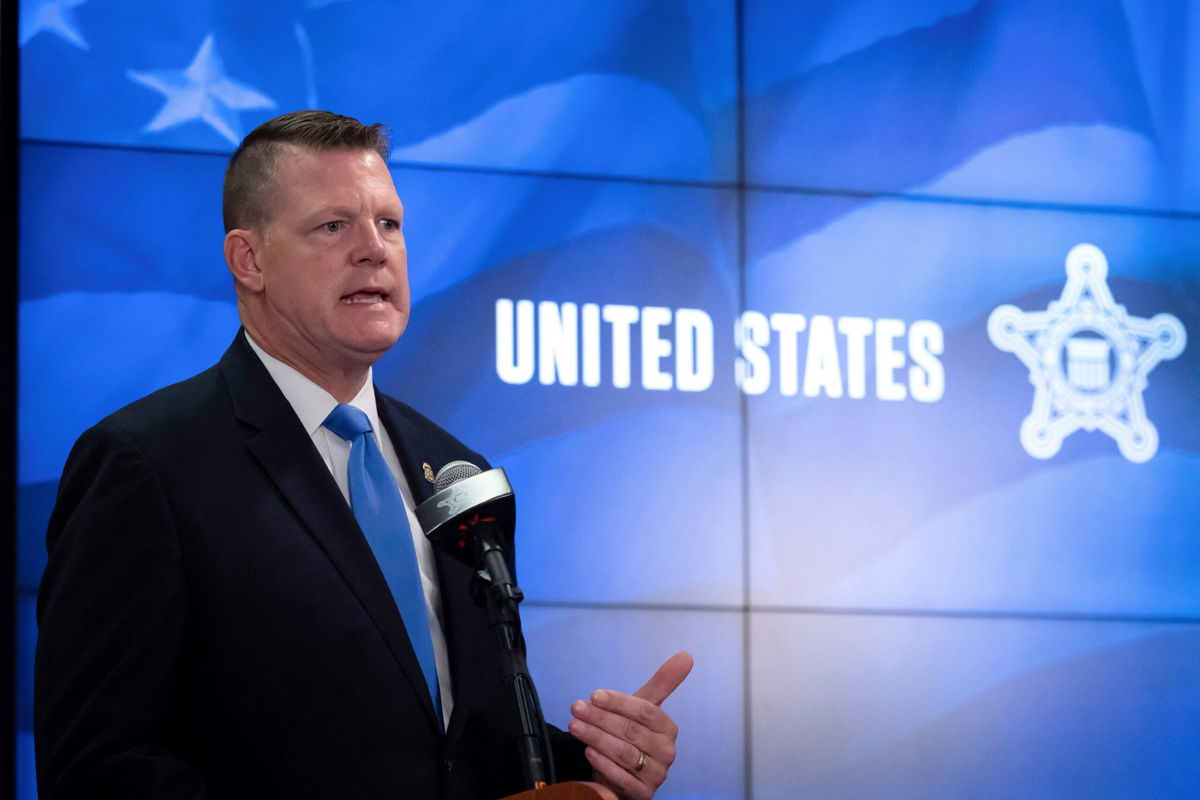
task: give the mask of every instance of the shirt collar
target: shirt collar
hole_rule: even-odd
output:
[[[336,399],[324,389],[294,368],[270,355],[257,344],[249,332],[245,331],[246,340],[262,362],[310,436],[314,436],[337,403]],[[378,440],[380,433],[380,425],[373,386],[373,372],[369,367],[367,378],[362,387],[349,404],[363,411],[367,415]]]

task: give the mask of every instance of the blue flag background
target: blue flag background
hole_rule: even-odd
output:
[[[634,690],[672,651],[690,649],[698,667],[667,706],[680,725],[680,757],[660,798],[1196,797],[1200,792],[1200,124],[1200,3],[1195,0],[613,0],[607,3],[308,1],[21,0],[18,785],[21,800],[34,798],[31,699],[35,593],[45,561],[43,534],[66,453],[82,430],[125,403],[211,365],[238,330],[231,280],[221,261],[220,189],[227,156],[251,128],[283,111],[319,106],[393,129],[392,172],[404,203],[414,305],[412,325],[375,371],[376,381],[506,468],[518,495],[520,556],[530,660],[550,722],[565,724],[569,702],[600,686]],[[1110,318],[1176,320],[1184,348],[1134,371],[1152,344],[1064,311],[1061,347],[1040,340],[1036,370],[994,342],[988,319],[1003,304],[1036,315],[1065,296],[1068,252],[1087,242],[1106,256]],[[1032,455],[1021,434],[1049,374],[1063,378],[1053,419],[1066,419],[1102,393],[1084,375],[1130,385],[1048,458]],[[1158,438],[1149,459],[1129,460],[1116,439],[1142,407]],[[1099,342],[1111,353],[1084,370],[1071,341]],[[524,380],[515,380],[523,335],[533,350]],[[527,328],[500,300],[532,304]],[[626,314],[626,340],[607,316]]]

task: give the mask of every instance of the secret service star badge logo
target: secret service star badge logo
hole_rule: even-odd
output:
[[[1097,246],[1081,243],[1072,248],[1066,258],[1067,281],[1060,299],[1051,302],[1046,310],[1027,312],[1008,304],[995,308],[988,320],[988,335],[997,348],[1014,354],[1028,367],[1035,390],[1032,410],[1021,425],[1020,440],[1028,454],[1045,460],[1058,453],[1065,438],[1077,430],[1101,430],[1115,441],[1124,458],[1136,463],[1151,459],[1158,448],[1158,433],[1145,412],[1142,395],[1147,385],[1147,375],[1160,361],[1177,357],[1186,345],[1186,332],[1180,320],[1171,314],[1160,313],[1149,319],[1129,315],[1124,306],[1115,302],[1106,282],[1108,260]]]

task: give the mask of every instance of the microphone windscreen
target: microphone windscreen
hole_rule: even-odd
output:
[[[469,462],[459,460],[448,463],[439,470],[435,478],[435,491],[441,491],[457,482],[481,473],[481,468]]]

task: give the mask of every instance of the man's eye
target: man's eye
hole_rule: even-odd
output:
[[[341,229],[342,225],[341,221],[331,221],[325,223],[322,227],[329,232],[336,232]]]
[[[387,230],[395,230],[399,228],[399,224],[396,220],[390,219],[383,219],[379,222],[383,228]]]

